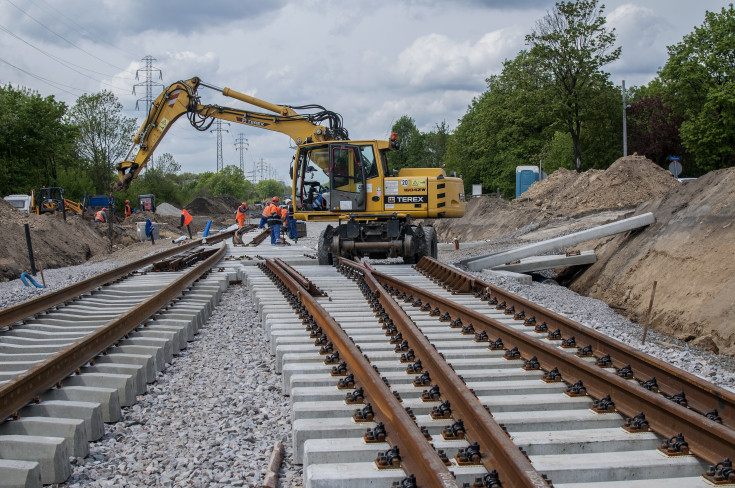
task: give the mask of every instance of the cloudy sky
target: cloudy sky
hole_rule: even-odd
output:
[[[135,84],[145,80],[141,58],[151,55],[165,85],[196,76],[213,85],[231,88],[277,104],[299,105],[318,104],[341,114],[352,139],[387,139],[393,122],[408,114],[423,132],[444,121],[453,129],[475,96],[485,91],[487,76],[500,73],[503,60],[513,58],[525,46],[524,37],[554,5],[554,0],[252,0],[168,1],[134,0],[0,0],[0,84],[22,85],[72,105],[80,94],[111,90],[124,105],[125,115],[142,121],[143,112],[136,109],[136,101],[145,95],[144,86],[131,93]],[[649,83],[667,58],[665,49],[702,24],[706,10],[719,11],[730,0],[611,0],[604,2],[608,26],[616,29],[622,58],[607,67],[616,85],[625,80],[627,86]],[[244,153],[245,171],[252,172],[255,162],[264,161],[285,178],[293,152],[288,135],[232,124],[222,136],[224,163],[239,165],[240,156],[234,143],[242,133],[250,145]],[[169,132],[155,153],[171,152],[186,172],[216,171],[216,134],[197,131],[182,117]],[[202,102],[250,108],[244,105],[202,87]],[[162,90],[156,86],[154,97]]]

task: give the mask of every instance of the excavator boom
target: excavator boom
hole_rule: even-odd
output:
[[[124,191],[146,166],[157,146],[172,124],[181,116],[186,114],[192,126],[201,131],[208,130],[215,119],[248,125],[287,134],[297,146],[309,142],[339,140],[347,139],[347,132],[342,126],[341,116],[316,105],[296,108],[321,109],[315,114],[300,115],[290,106],[273,104],[228,88],[221,88],[202,82],[199,78],[195,77],[188,80],[176,82],[165,89],[154,101],[146,119],[133,140],[133,144],[125,160],[116,165],[119,177],[119,181],[112,184],[112,191]],[[218,91],[226,96],[267,110],[272,113],[262,113],[211,104],[207,105],[201,104],[198,92],[199,87],[205,87]],[[329,121],[329,128],[318,123],[325,120]]]

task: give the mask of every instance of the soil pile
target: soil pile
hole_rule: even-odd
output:
[[[735,264],[735,253],[735,167],[710,173],[697,180],[680,183],[662,197],[651,201],[638,208],[636,213],[653,212],[657,222],[637,233],[623,234],[585,245],[595,244],[598,261],[572,282],[570,288],[582,294],[598,298],[621,309],[623,314],[664,333],[688,340],[711,351],[735,355]],[[657,284],[651,316],[646,316],[654,280]]]
[[[223,195],[214,198],[208,197],[197,197],[184,207],[194,216],[198,215],[217,216],[221,216],[225,215],[234,217],[236,211],[241,202],[229,195]]]
[[[636,206],[644,202],[661,197],[679,184],[670,173],[643,156],[635,155],[621,158],[606,170],[591,170],[581,173],[565,169],[556,170],[549,178],[533,184],[518,200],[530,202],[544,210],[571,217],[578,213],[593,210],[597,211]]]
[[[0,199],[0,221],[2,225],[3,239],[0,239],[0,280],[5,281],[18,278],[21,273],[31,271],[24,225],[29,225],[35,263],[37,270],[80,264],[97,255],[109,253],[109,240],[107,236],[108,227],[104,224],[96,224],[75,214],[68,213],[65,221],[60,213],[39,215],[33,214],[26,214],[17,210],[4,200]],[[115,229],[116,238],[120,236],[119,229]]]
[[[434,223],[441,239],[446,242],[457,235],[461,241],[486,240],[482,245],[467,251],[477,255],[569,233],[582,227],[587,228],[634,215],[652,211],[657,223],[644,229],[584,243],[575,249],[594,249],[598,259],[597,263],[569,277],[570,288],[581,294],[603,300],[631,319],[668,335],[692,341],[696,345],[714,351],[735,355],[735,252],[735,168],[713,172],[697,180],[680,183],[667,172],[641,156],[620,158],[607,171],[593,170],[578,174],[567,170],[559,170],[545,180],[536,183],[520,198],[511,202],[482,198],[470,200],[463,219],[448,219]],[[657,286],[651,317],[647,312],[654,280]],[[458,261],[469,256],[453,257],[448,253],[445,259]]]

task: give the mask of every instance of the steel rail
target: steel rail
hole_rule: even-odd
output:
[[[265,266],[275,274],[313,317],[317,324],[325,330],[329,339],[340,354],[340,359],[345,361],[354,375],[356,384],[360,384],[373,407],[375,416],[384,423],[388,437],[393,445],[398,445],[404,470],[415,475],[418,486],[429,488],[459,488],[457,481],[418,427],[362,353],[341,327],[321,305],[288,272],[271,259],[265,259]]]
[[[525,311],[526,317],[534,316],[537,323],[546,322],[549,330],[559,329],[564,337],[574,337],[577,344],[582,346],[591,345],[598,356],[609,354],[615,366],[620,367],[630,365],[637,379],[645,381],[655,378],[660,392],[670,396],[681,392],[685,393],[689,407],[703,414],[716,409],[724,425],[735,429],[735,394],[706,381],[688,372],[678,369],[667,363],[644,353],[597,331],[542,307],[518,296],[498,288],[460,270],[451,268],[435,259],[424,257],[415,268],[444,283],[447,289],[460,290],[460,293],[489,293],[497,298],[499,302],[506,302],[506,308],[514,307],[515,312]]]
[[[405,292],[445,312],[467,324],[471,323],[477,332],[484,330],[489,336],[501,338],[506,347],[514,345],[526,359],[535,356],[544,369],[549,370],[556,367],[566,382],[571,383],[581,380],[590,396],[598,399],[610,395],[618,411],[630,417],[643,412],[652,430],[669,439],[679,433],[683,434],[693,453],[714,465],[726,457],[735,458],[735,431],[691,410],[646,389],[609,371],[562,350],[547,340],[541,340],[507,326],[472,309],[456,304],[452,301],[379,272],[375,271],[374,276],[383,284]]]
[[[311,296],[320,297],[326,296],[326,294],[321,290],[311,281],[302,275],[291,266],[279,258],[275,258],[274,261],[305,289]]]
[[[76,341],[23,373],[9,382],[0,386],[0,420],[4,420],[24,406],[39,393],[52,387],[60,382],[139,326],[147,319],[180,294],[214,266],[225,255],[226,247],[222,246],[217,252],[135,307],[102,326],[94,332]]]
[[[235,231],[227,231],[210,237],[197,240],[144,258],[91,277],[72,285],[41,296],[12,306],[0,311],[0,327],[8,326],[43,312],[59,304],[75,299],[88,292],[103,285],[121,278],[134,271],[160,260],[207,243],[218,242],[232,235]]]
[[[481,446],[483,455],[481,461],[488,471],[496,470],[499,474],[502,485],[507,488],[547,488],[548,484],[532,465],[529,459],[519,451],[507,434],[486,409],[398,303],[380,284],[373,274],[371,269],[356,262],[340,258],[339,264],[361,272],[367,285],[391,318],[396,328],[408,342],[417,357],[421,361],[425,371],[430,371],[432,381],[439,386],[440,396],[449,400],[455,419],[462,419],[469,442],[475,441]]]

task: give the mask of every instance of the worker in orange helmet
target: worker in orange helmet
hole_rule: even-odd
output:
[[[266,213],[266,209],[268,209],[272,202],[271,200],[265,200],[264,202],[263,211],[262,213],[260,222],[258,226],[259,229],[262,229],[267,222],[268,220],[269,214]]]
[[[105,223],[106,221],[106,210],[108,210],[104,207],[96,213],[94,221],[96,222]]]
[[[125,200],[125,204],[124,211],[125,218],[129,217],[132,213],[129,200]]]
[[[236,219],[238,223],[238,228],[242,228],[243,227],[247,212],[247,204],[246,202],[242,202],[242,203],[238,208],[236,212]]]
[[[181,224],[177,227],[180,228],[185,225],[187,229],[189,234],[190,238],[192,238],[192,234],[189,225],[192,222],[193,218],[190,214],[186,209],[182,209],[180,223]]]
[[[275,195],[271,200],[271,202],[264,210],[262,215],[266,217],[268,225],[271,229],[271,244],[274,245],[280,244],[280,231],[282,215],[281,214],[281,210],[279,206],[280,199]]]

